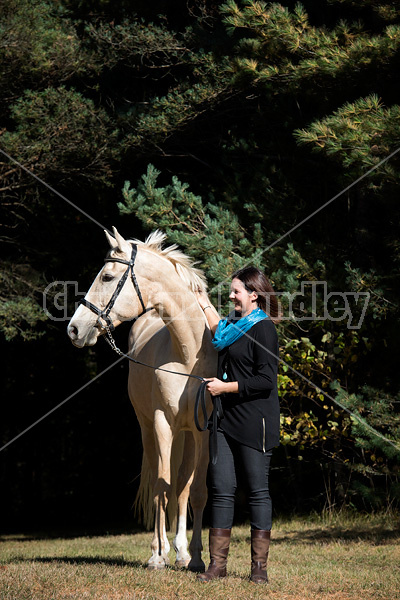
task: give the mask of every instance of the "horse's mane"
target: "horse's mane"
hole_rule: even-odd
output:
[[[171,262],[180,278],[185,282],[192,291],[196,291],[200,288],[201,291],[206,291],[207,285],[203,271],[195,267],[195,262],[180,250],[176,244],[163,248],[163,244],[167,236],[161,230],[156,230],[149,235],[144,242],[136,239],[130,241],[149,250]]]

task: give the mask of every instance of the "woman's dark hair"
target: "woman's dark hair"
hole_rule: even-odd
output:
[[[248,292],[256,292],[258,296],[257,301],[258,306],[276,323],[279,322],[281,317],[278,300],[271,284],[265,274],[257,268],[253,266],[249,266],[237,271],[232,275],[232,279],[237,278],[243,283]]]

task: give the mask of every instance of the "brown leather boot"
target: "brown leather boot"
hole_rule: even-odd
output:
[[[210,564],[207,571],[198,575],[197,579],[204,582],[208,582],[213,579],[226,577],[226,567],[228,554],[229,550],[231,531],[230,529],[214,528],[210,528],[209,533]]]
[[[267,564],[270,541],[270,531],[251,529],[251,556],[252,560],[251,567],[251,581],[255,583],[268,583],[267,568]]]

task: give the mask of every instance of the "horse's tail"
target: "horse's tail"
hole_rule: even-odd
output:
[[[135,514],[139,522],[143,524],[148,531],[154,528],[155,510],[153,498],[152,481],[152,476],[146,454],[143,453],[140,483],[134,505]],[[171,487],[166,516],[168,529],[173,529],[176,527],[177,507],[176,487],[178,470],[182,462],[185,439],[185,432],[181,431],[173,442],[171,453]]]

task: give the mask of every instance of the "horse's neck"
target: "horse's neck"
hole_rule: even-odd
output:
[[[194,296],[183,284],[180,288],[174,287],[174,291],[165,289],[161,299],[155,306],[159,314],[170,331],[171,339],[176,353],[184,364],[194,361],[202,345],[206,326],[205,321],[200,308]]]

